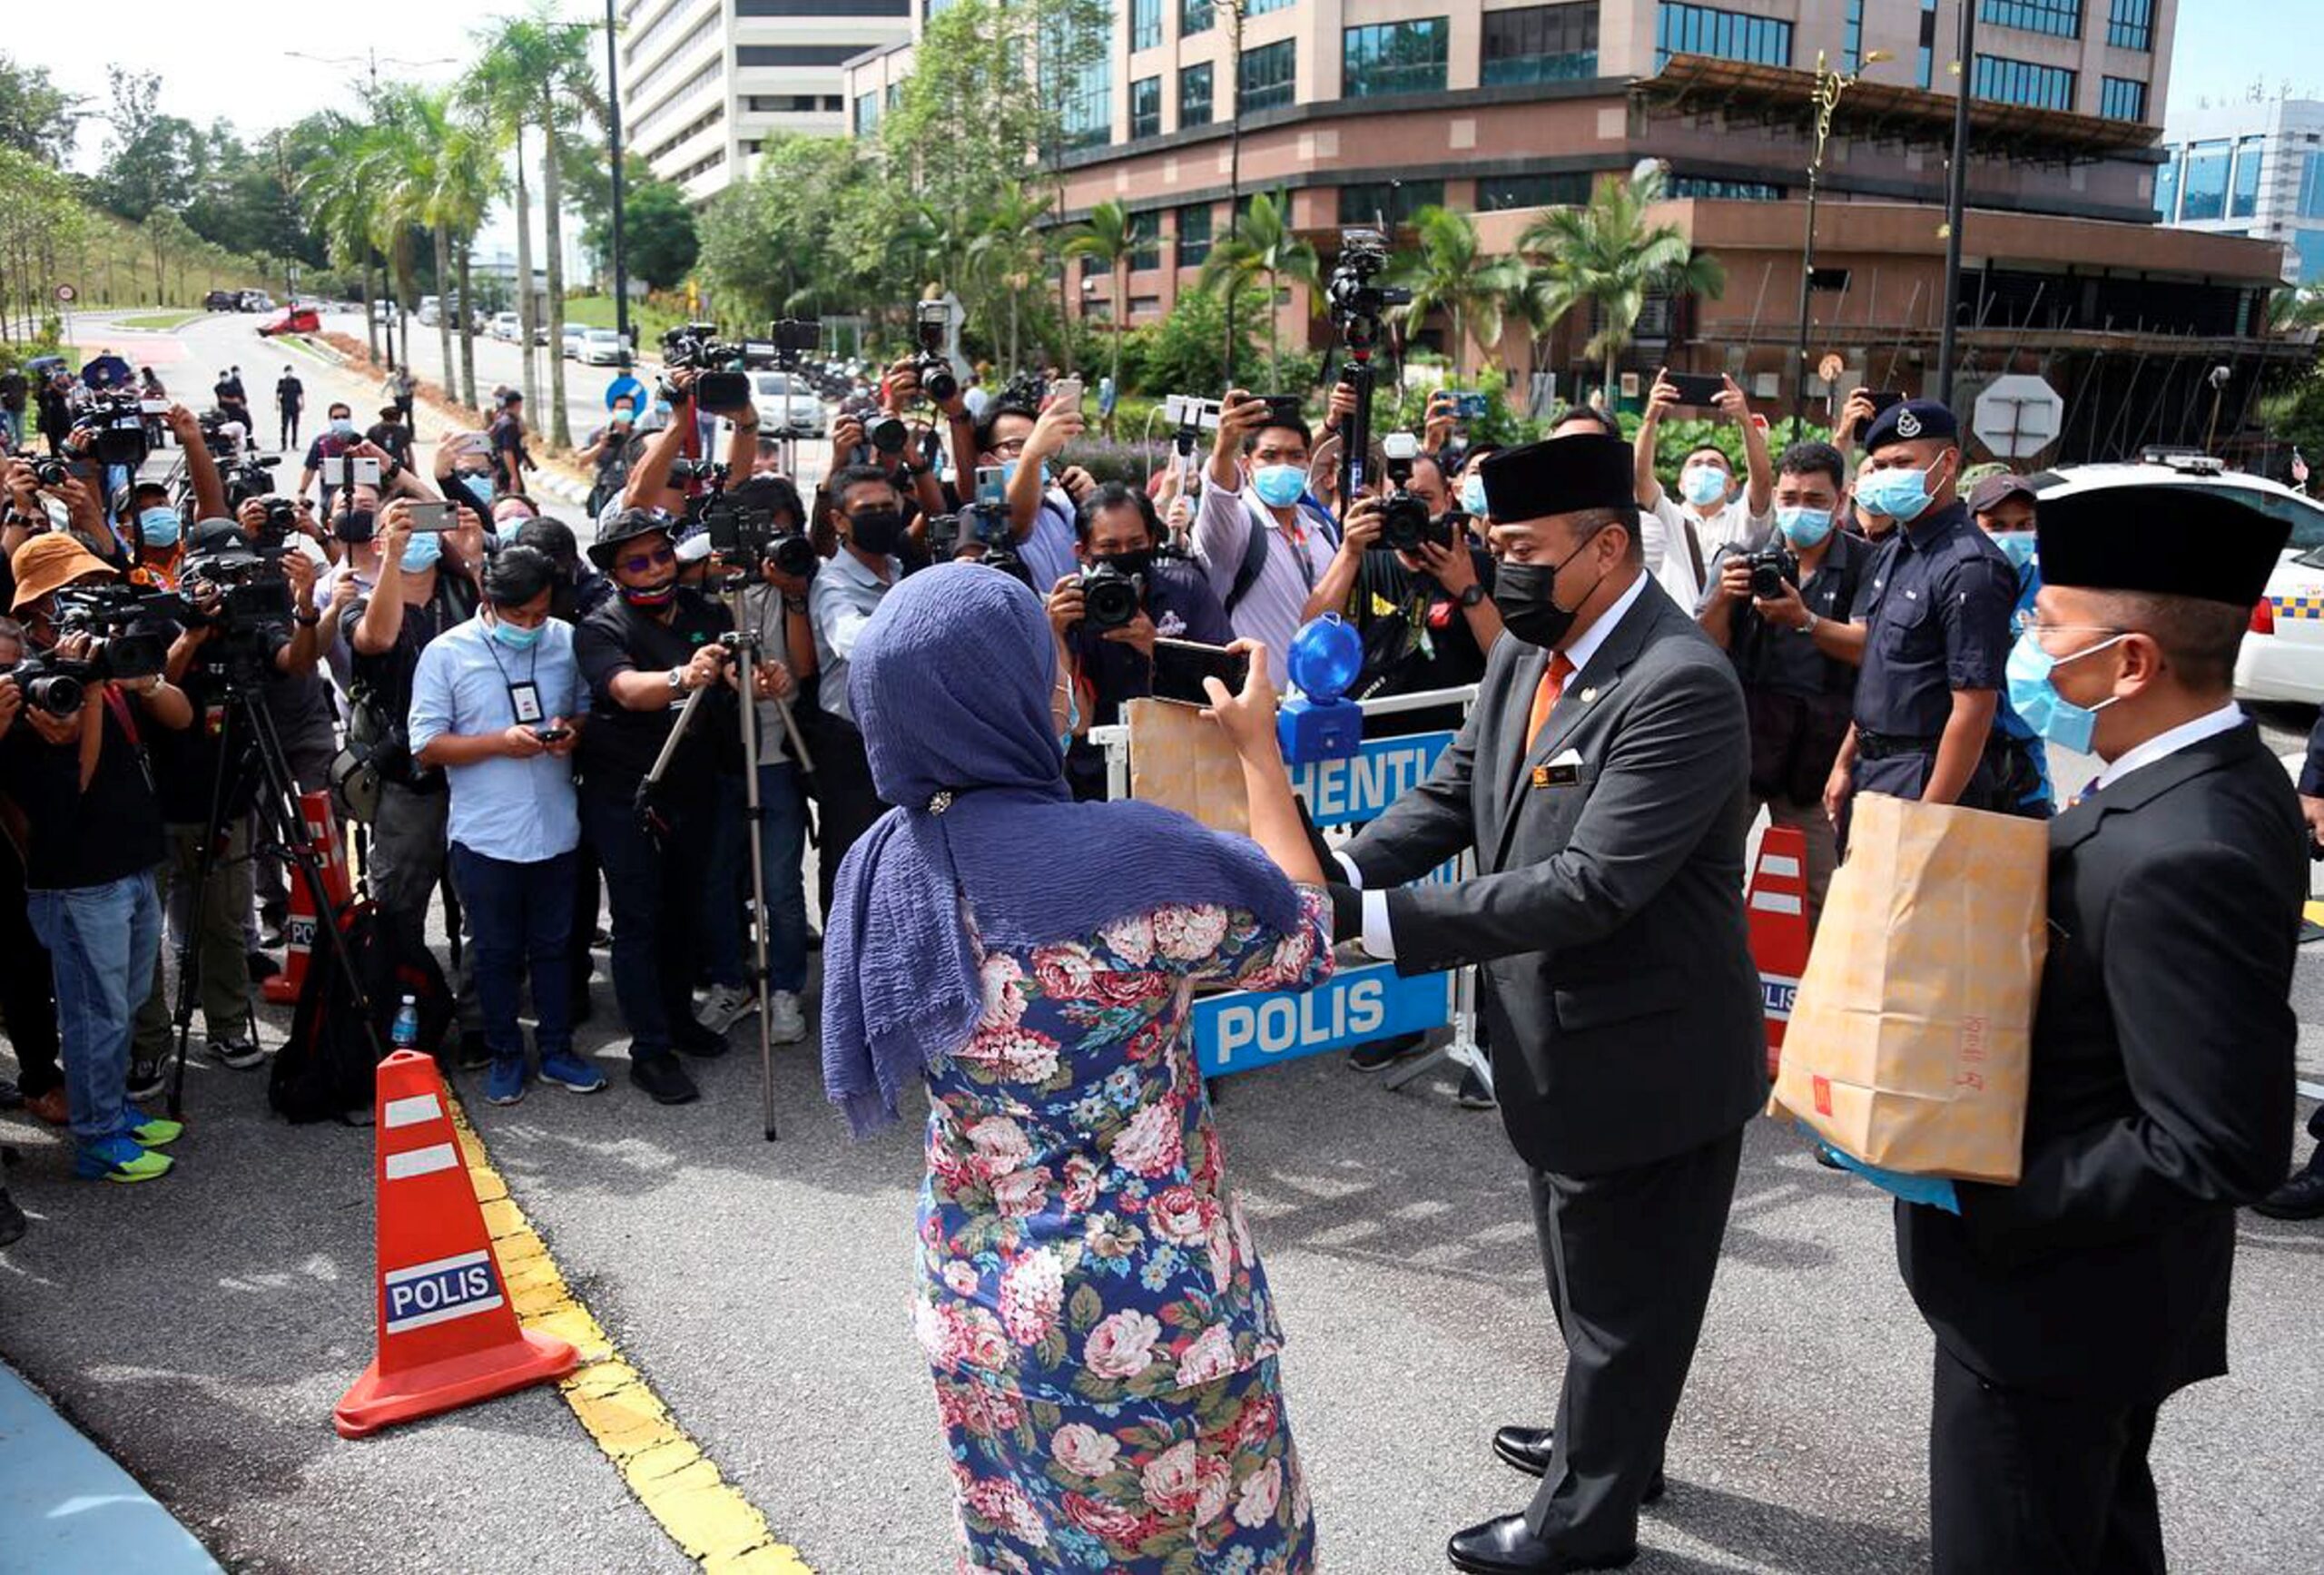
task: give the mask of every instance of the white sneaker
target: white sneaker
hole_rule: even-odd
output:
[[[798,996],[795,992],[777,990],[770,994],[770,1039],[775,1043],[789,1044],[800,1042],[806,1037],[806,1026]]]
[[[745,1015],[755,1001],[754,993],[744,987],[713,985],[696,1015],[696,1021],[713,1033],[724,1034],[738,1020]]]

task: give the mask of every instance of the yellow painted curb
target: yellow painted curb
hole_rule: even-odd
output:
[[[2309,922],[2324,926],[2324,901],[2310,901],[2304,904],[2304,918]]]
[[[567,1403],[598,1446],[621,1472],[632,1493],[685,1555],[715,1575],[813,1575],[795,1548],[777,1541],[766,1521],[685,1433],[641,1373],[616,1354],[611,1337],[572,1290],[487,1157],[480,1138],[448,1088],[448,1106],[513,1304],[525,1326],[567,1340],[580,1354],[580,1365],[558,1385]]]

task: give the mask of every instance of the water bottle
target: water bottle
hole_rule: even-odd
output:
[[[402,997],[400,1005],[393,1022],[391,1036],[393,1049],[399,1051],[417,1049],[419,1037],[419,1014],[415,997],[409,994]]]

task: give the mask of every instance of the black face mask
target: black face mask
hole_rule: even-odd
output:
[[[1096,561],[1108,564],[1124,575],[1150,581],[1157,556],[1154,548],[1149,547],[1096,556]]]
[[[1496,570],[1492,599],[1509,633],[1523,642],[1545,648],[1554,648],[1570,632],[1581,608],[1606,577],[1602,574],[1573,608],[1561,607],[1554,601],[1555,576],[1587,546],[1595,531],[1556,565],[1503,562]]]
[[[876,508],[848,517],[851,542],[862,551],[881,556],[891,556],[905,539],[905,520],[900,509]]]

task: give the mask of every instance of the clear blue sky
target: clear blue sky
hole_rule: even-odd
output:
[[[2204,95],[2214,100],[2241,98],[2254,80],[2262,80],[2270,98],[2288,81],[2290,97],[2324,98],[2324,50],[2318,47],[2317,26],[2324,17],[2324,4],[2317,0],[2180,0],[2169,93],[2171,103],[2191,104]],[[2086,0],[2086,10],[2099,14],[2102,26],[2103,0]]]

